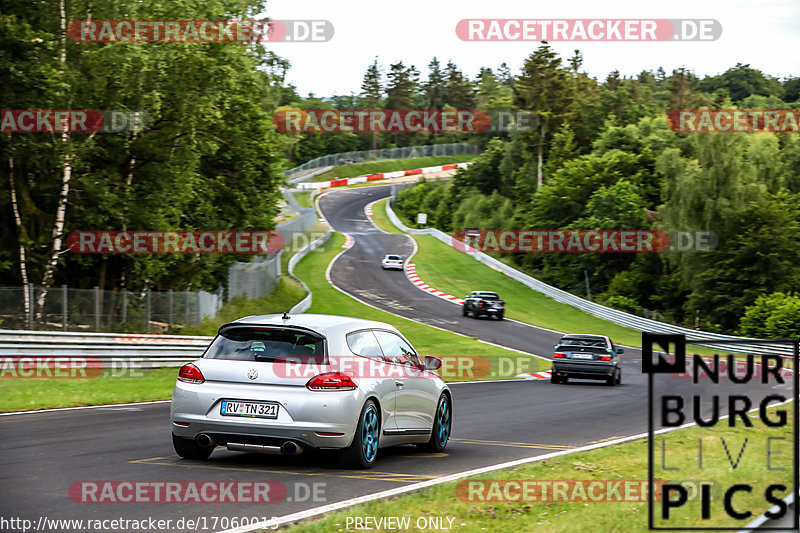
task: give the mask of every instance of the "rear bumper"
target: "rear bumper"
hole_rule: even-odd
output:
[[[553,361],[552,372],[561,375],[582,379],[605,379],[614,375],[617,366],[613,365],[598,363],[578,362],[571,362]]]
[[[355,433],[358,415],[365,398],[359,391],[309,393],[305,388],[260,386],[259,394],[255,394],[254,388],[243,385],[219,385],[207,382],[201,385],[176,382],[171,404],[171,430],[177,437],[193,438],[202,433],[218,436],[218,440],[259,444],[269,444],[273,441],[293,440],[315,448],[343,448],[349,446]],[[220,403],[221,399],[233,399],[276,402],[280,404],[278,419],[224,416],[220,414]],[[317,433],[335,433],[339,435],[321,435]]]
[[[404,268],[402,264],[382,264],[383,269],[390,269],[403,270],[403,268]]]
[[[253,444],[279,445],[288,440],[300,443],[307,447],[322,449],[334,448],[338,449],[348,447],[352,441],[356,427],[327,424],[310,427],[311,426],[297,424],[280,426],[276,425],[270,426],[248,427],[235,423],[222,423],[218,421],[211,421],[199,416],[183,416],[173,416],[172,433],[179,437],[195,439],[200,433],[208,434],[217,444],[222,445],[231,442]],[[342,433],[342,436],[321,436],[316,432]],[[188,427],[177,426],[175,422],[189,423]]]

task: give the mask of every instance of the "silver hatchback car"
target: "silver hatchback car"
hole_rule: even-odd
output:
[[[452,396],[449,388],[434,371],[441,367],[441,360],[431,356],[422,360],[408,341],[391,325],[362,319],[329,315],[301,314],[290,317],[285,314],[246,317],[222,326],[202,358],[181,367],[171,400],[171,417],[174,448],[178,455],[192,459],[206,459],[218,445],[234,451],[296,455],[307,449],[338,449],[345,465],[357,468],[369,468],[374,464],[379,448],[412,443],[430,451],[442,451],[449,440],[452,422]]]

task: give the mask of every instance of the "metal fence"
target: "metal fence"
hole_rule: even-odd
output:
[[[229,268],[227,297],[228,301],[237,296],[245,295],[249,298],[257,298],[267,296],[273,292],[281,277],[281,255],[285,250],[281,250],[278,254],[255,256],[252,262],[236,262]],[[294,250],[306,240],[305,236],[314,227],[318,220],[315,208],[304,208],[299,205],[291,192],[284,190],[284,195],[291,210],[300,214],[293,219],[277,224],[276,231],[282,235],[287,249]]]
[[[278,284],[281,273],[281,257],[283,250],[269,256],[256,256],[252,262],[236,262],[228,269],[228,301],[237,296],[245,296],[249,298],[258,298],[270,295]]]
[[[422,157],[477,154],[479,150],[477,145],[466,143],[450,143],[446,144],[440,144],[358,151],[333,154],[320,157],[283,172],[292,182],[309,180],[313,174],[303,174],[309,170],[329,166],[359,162],[389,159],[400,159]]]
[[[172,331],[186,325],[198,325],[206,316],[214,316],[222,305],[222,288],[215,293],[203,291],[158,291],[146,290],[135,292],[124,289],[119,290],[83,289],[69,288],[65,285],[49,288],[44,307],[41,311],[36,311],[34,305],[25,305],[26,290],[29,302],[35,302],[44,289],[31,284],[26,287],[0,287],[0,326],[5,329],[27,329],[73,331],[118,332],[136,331],[159,332]]]

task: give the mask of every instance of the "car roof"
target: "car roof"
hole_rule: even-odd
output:
[[[240,318],[233,322],[237,324],[249,324],[284,326],[294,326],[306,328],[328,337],[346,334],[353,331],[370,328],[388,330],[400,333],[394,326],[385,323],[352,317],[333,315],[300,313],[289,316],[288,320],[283,320],[283,314],[257,315]]]
[[[498,293],[494,291],[472,291],[472,294],[485,295],[498,295]]]

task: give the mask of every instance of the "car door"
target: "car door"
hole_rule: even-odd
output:
[[[437,400],[435,383],[431,378],[423,377],[422,362],[411,345],[396,333],[383,330],[375,330],[375,335],[388,363],[396,366],[395,371],[390,374],[401,377],[395,378],[396,393],[395,412],[395,419],[398,430],[405,432],[427,432],[431,430]]]
[[[356,355],[371,359],[375,363],[362,367],[367,369],[367,375],[356,377],[361,382],[369,381],[369,387],[376,395],[381,405],[383,413],[381,418],[384,430],[396,430],[396,405],[397,387],[394,379],[390,377],[383,377],[389,375],[388,370],[382,371],[378,367],[383,366],[388,367],[377,339],[371,330],[363,330],[347,334],[346,338],[349,349]]]

